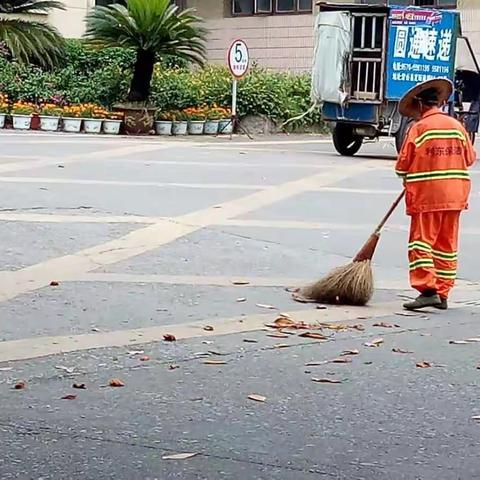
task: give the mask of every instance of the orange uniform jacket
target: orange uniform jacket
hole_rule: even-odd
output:
[[[455,210],[459,211],[468,208],[468,199],[471,187],[468,169],[476,160],[476,154],[471,144],[468,134],[460,122],[436,108],[433,108],[411,127],[398,158],[396,169],[397,174],[404,178],[406,189],[406,196],[407,214],[411,215],[419,213],[440,211]]]

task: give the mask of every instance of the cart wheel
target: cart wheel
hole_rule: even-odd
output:
[[[347,156],[352,156],[356,154],[359,150],[362,145],[363,141],[363,137],[353,134],[353,127],[350,125],[342,123],[337,123],[333,131],[333,141],[335,148],[340,155]]]
[[[402,117],[401,122],[399,129],[395,135],[395,144],[397,152],[398,153],[399,153],[403,145],[404,141],[411,126],[413,121],[413,119]]]

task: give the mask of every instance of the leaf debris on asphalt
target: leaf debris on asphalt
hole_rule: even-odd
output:
[[[87,388],[85,383],[74,383],[72,386],[72,388],[77,389],[85,389]]]
[[[358,349],[353,349],[349,350],[345,350],[341,352],[340,356],[345,356],[358,355],[360,353]]]
[[[164,334],[163,337],[164,341],[171,342],[172,342],[176,341],[176,337],[172,334]]]
[[[453,340],[449,341],[449,344],[459,345],[463,345],[475,343],[480,343],[480,338],[469,338],[465,340]]]
[[[66,395],[60,398],[63,400],[75,400],[77,397],[77,395],[69,394],[67,395]]]
[[[257,343],[259,342],[255,339],[252,339],[247,338],[243,339],[243,342],[248,343]]]
[[[125,383],[121,380],[116,378],[109,380],[109,386],[112,387],[124,387],[125,385]]]
[[[54,287],[55,286],[59,286],[59,282],[57,281],[51,281],[50,284],[50,286]]]
[[[245,280],[232,280],[231,284],[239,286],[244,285],[249,285],[250,283],[249,281]]]
[[[378,347],[384,343],[384,339],[382,338],[378,338],[376,339],[375,339],[370,342],[366,342],[364,345],[364,346],[373,348]]]
[[[329,361],[329,363],[341,364],[352,363],[352,359],[346,356],[342,356],[344,357],[335,358]]]
[[[263,304],[259,303],[255,305],[257,306],[256,307],[265,309],[276,310],[277,308],[275,306],[267,304]]]
[[[419,368],[430,368],[434,365],[433,364],[427,361],[424,361],[416,363],[416,367]]]
[[[328,378],[312,378],[311,380],[316,383],[333,384],[338,384],[342,383],[342,381],[338,379]]]
[[[314,332],[305,332],[300,334],[297,336],[304,338],[310,338],[320,340],[326,340],[329,338],[324,335],[320,333]]]
[[[279,338],[289,338],[289,335],[285,333],[278,331],[274,332],[268,333],[267,334],[268,337]]]
[[[395,325],[385,322],[378,322],[373,324],[373,327],[389,328],[393,328],[394,327],[399,328],[399,325]]]
[[[207,325],[203,327],[203,330],[206,331],[214,331],[214,327],[209,325]]]
[[[216,360],[205,360],[204,359],[203,364],[208,365],[224,365],[228,363],[226,361]]]
[[[266,397],[258,394],[249,394],[247,398],[254,401],[263,403],[266,401]]]
[[[17,390],[21,390],[26,388],[26,381],[22,380],[20,381],[19,381],[14,385],[14,389]]]
[[[145,355],[139,358],[139,360],[143,362],[149,361],[150,359],[151,358],[147,355]]]
[[[239,297],[241,298],[237,298],[236,301],[236,302],[241,303],[246,302],[247,300],[247,298],[243,297]]]
[[[414,352],[406,350],[399,348],[392,348],[392,352],[402,354],[411,354]]]

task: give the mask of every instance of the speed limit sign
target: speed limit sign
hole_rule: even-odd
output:
[[[231,73],[234,78],[239,79],[243,77],[247,73],[249,66],[249,52],[248,48],[246,44],[243,40],[235,40],[230,47],[228,54],[228,65]]]

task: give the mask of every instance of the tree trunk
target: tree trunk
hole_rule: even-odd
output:
[[[150,94],[150,85],[153,74],[153,72],[155,61],[155,52],[139,49],[137,52],[136,61],[134,69],[134,73],[127,100],[131,102],[147,102]]]

